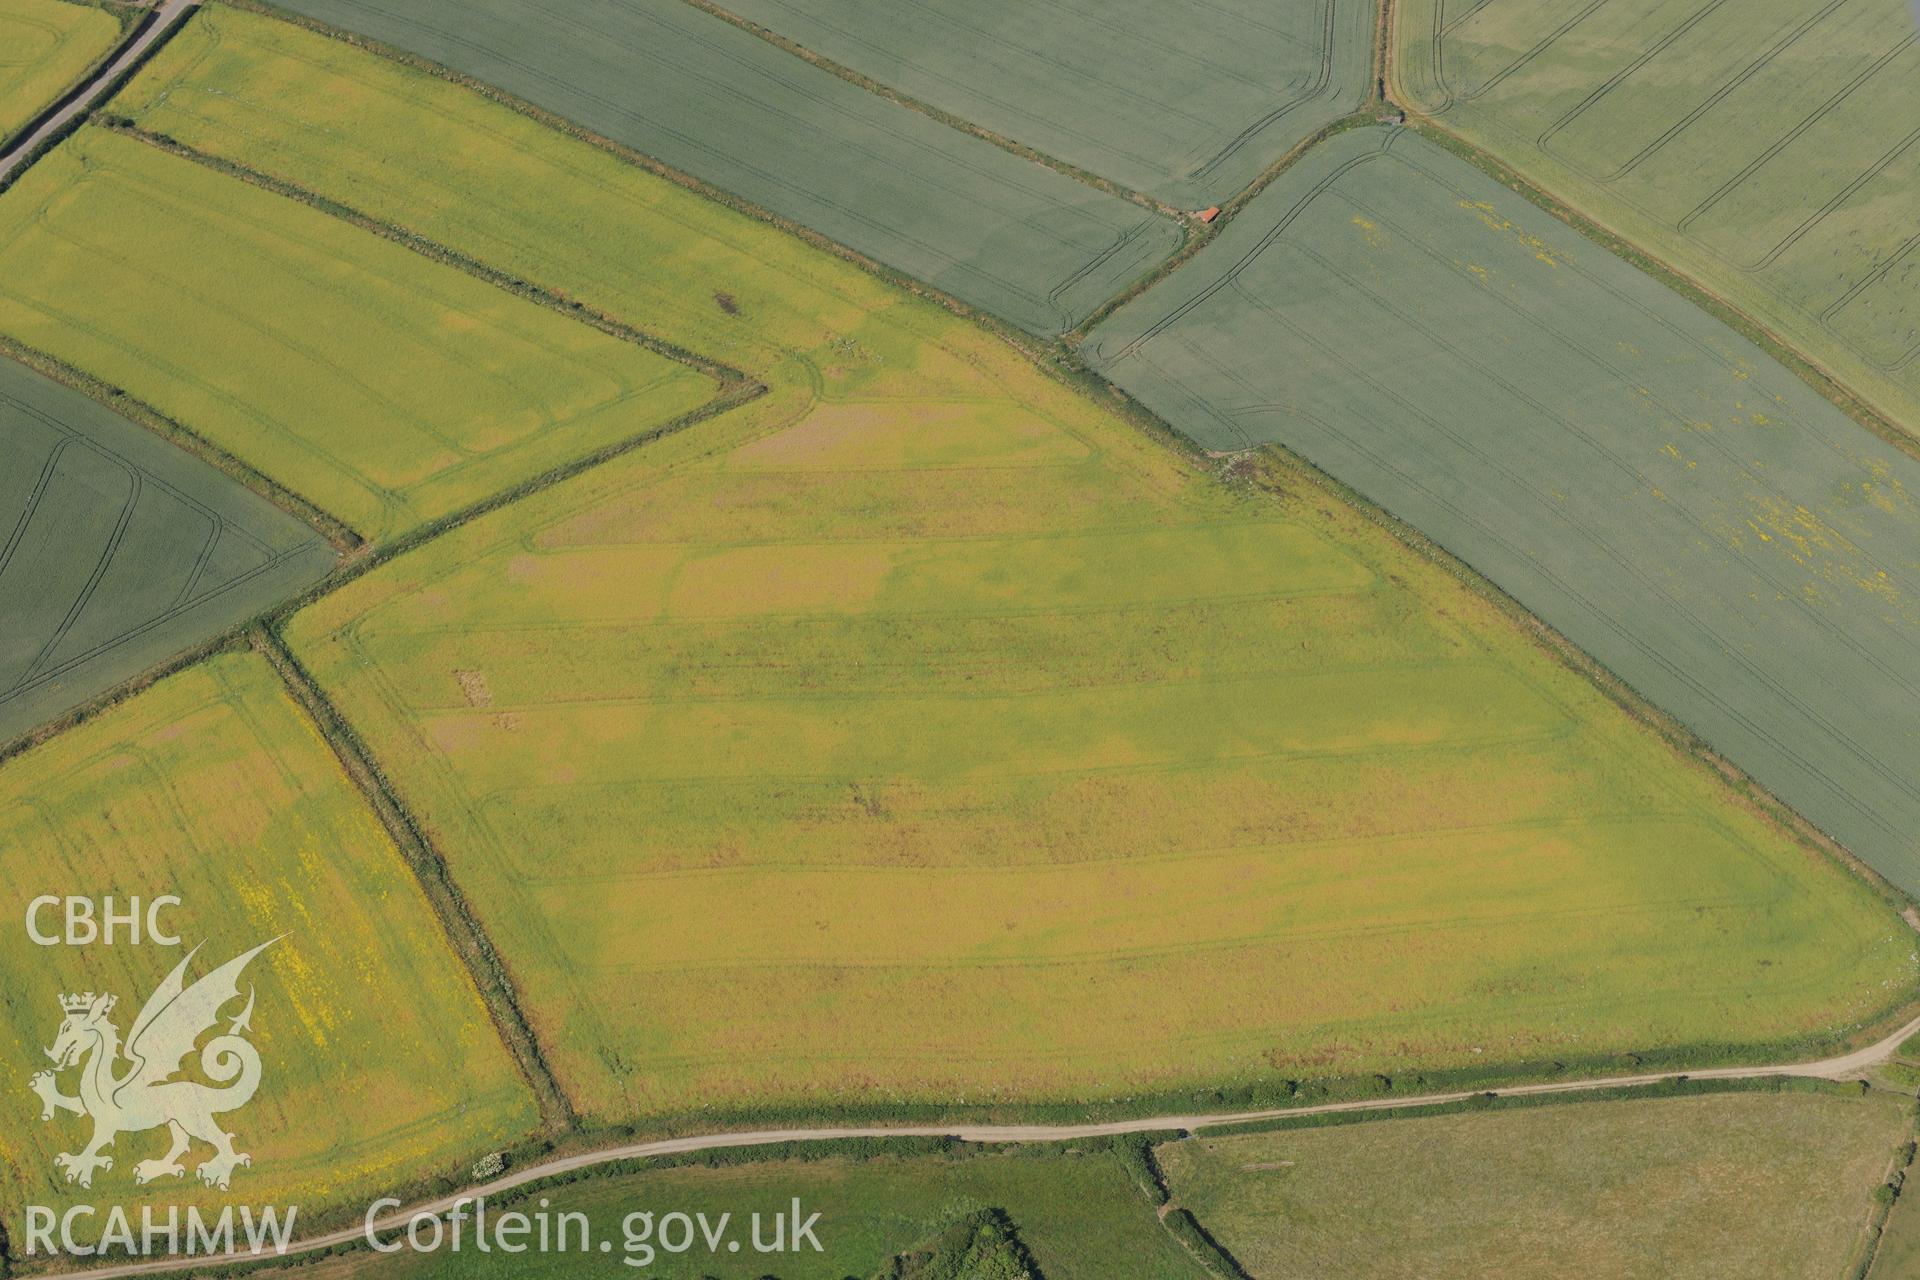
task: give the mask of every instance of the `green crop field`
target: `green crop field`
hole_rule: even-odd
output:
[[[356,0],[290,0],[287,9],[364,34],[479,78],[1035,332],[1064,331],[1173,252],[1181,236],[1173,222],[855,86],[689,4],[594,0],[559,13],[508,0],[440,0],[399,8]]]
[[[1085,349],[1093,365],[1211,449],[1283,442],[1449,548],[1897,884],[1920,891],[1920,776],[1910,747],[1920,736],[1920,463],[1864,431],[1745,340],[1470,166],[1409,133],[1369,130],[1335,138],[1267,190],[1185,269],[1099,327]]]
[[[233,1173],[233,1194],[251,1204],[297,1204],[307,1217],[427,1173],[458,1168],[477,1154],[521,1138],[538,1120],[531,1099],[407,866],[263,658],[238,652],[213,658],[0,767],[0,903],[13,926],[0,933],[0,1038],[18,1074],[0,1094],[0,1205],[11,1228],[25,1203],[169,1204],[211,1200],[192,1174],[135,1189],[134,1165],[166,1151],[164,1130],[121,1134],[89,1190],[67,1184],[54,1166],[54,1153],[81,1150],[90,1131],[87,1120],[60,1111],[47,1123],[25,1080],[61,1027],[63,993],[97,991],[119,997],[112,1021],[128,1036],[136,1013],[190,946],[205,944],[188,975],[195,978],[261,942],[284,934],[247,969],[242,988],[256,992],[250,1034],[262,1061],[261,1085],[250,1106],[224,1119],[254,1163]],[[183,940],[179,951],[151,944],[36,947],[20,924],[37,895],[79,892],[126,900],[174,893],[182,903],[162,918]],[[39,922],[59,932],[57,909]]]
[[[1398,8],[1395,75],[1408,101],[1582,209],[1720,292],[1915,433],[1920,433],[1920,151],[1913,130],[1920,113],[1920,16],[1908,0],[1860,0],[1854,3],[1754,0],[1728,5],[1666,0],[1574,10],[1507,0],[1476,4],[1410,0]]]
[[[6,142],[65,92],[113,48],[122,33],[120,23],[103,8],[66,0],[0,0],[0,142]]]
[[[1358,108],[1368,93],[1376,12],[1358,0],[1292,0],[1263,6],[1207,2],[1172,6],[1160,0],[1127,0],[1091,8],[1004,0],[941,0],[909,6],[878,0],[730,0],[722,7],[867,77],[1011,139],[1184,209],[1223,203],[1320,126]]]
[[[1817,1035],[1903,998],[1914,976],[1904,926],[1842,872],[1763,825],[1445,577],[1291,475],[1292,502],[1236,496],[1049,382],[981,333],[831,258],[459,88],[284,24],[215,9],[198,17],[124,100],[140,124],[307,186],[746,370],[771,388],[761,401],[489,516],[379,570],[297,618],[288,635],[426,825],[506,957],[555,1066],[582,1109],[596,1117],[873,1095],[1034,1097],[1391,1065]],[[807,928],[766,930],[774,911],[803,912]],[[353,148],[369,131],[396,140],[392,152]]]
[[[1862,1251],[1873,1194],[1893,1170],[1897,1148],[1910,1137],[1912,1099],[1878,1090],[1864,1097],[1794,1091],[1571,1103],[1230,1137],[1202,1137],[1165,1144],[1154,1151],[1173,1195],[1256,1280],[1410,1280],[1432,1276],[1497,1276],[1518,1280],[1589,1276],[1620,1280],[1701,1280],[1755,1276],[1779,1280],[1830,1280],[1848,1274]]]
[[[0,743],[7,740],[319,579],[333,563],[333,552],[313,532],[230,479],[94,401],[9,360],[0,359],[0,620]]]
[[[716,1167],[665,1167],[548,1188],[539,1194],[556,1211],[587,1213],[594,1238],[612,1240],[614,1259],[636,1258],[636,1273],[660,1280],[762,1280],[835,1280],[882,1275],[893,1256],[914,1249],[966,1214],[996,1208],[1007,1216],[1046,1280],[1209,1280],[1161,1225],[1115,1153],[1097,1149],[1078,1154],[1035,1151],[781,1159]],[[485,1258],[470,1249],[458,1256],[405,1253],[382,1260],[363,1250],[285,1273],[320,1280],[512,1276],[537,1280],[581,1274],[579,1252]],[[742,1250],[709,1252],[702,1243],[679,1255],[659,1248],[644,1266],[639,1245],[628,1251],[622,1221],[634,1212],[705,1214],[711,1226],[724,1212]],[[760,1255],[751,1250],[751,1214],[760,1213],[767,1241],[775,1214],[789,1215],[797,1197],[806,1216],[818,1210],[820,1251]],[[533,1208],[529,1198],[488,1204],[490,1211]]]
[[[0,200],[0,331],[129,392],[372,539],[390,537],[601,447],[654,429],[708,399],[714,384],[692,370],[306,206],[126,136],[89,127],[41,160]]]

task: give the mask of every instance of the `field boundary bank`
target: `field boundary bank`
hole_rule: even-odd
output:
[[[573,1106],[544,1057],[507,967],[450,874],[445,860],[406,809],[354,729],[270,626],[261,626],[248,633],[252,647],[269,661],[285,688],[324,739],[344,771],[402,854],[442,927],[444,937],[469,974],[497,1032],[535,1098],[544,1128],[553,1132],[571,1128],[577,1123]]]
[[[300,610],[394,558],[514,502],[532,496],[662,438],[718,416],[764,395],[767,389],[755,381],[724,388],[720,395],[678,418],[565,463],[415,529],[377,548],[361,542],[326,576],[306,590],[263,609],[255,615],[107,689],[61,715],[0,744],[0,764],[82,724],[163,679],[225,649],[247,646],[250,634],[260,627],[276,627]],[[0,336],[0,354],[7,354],[8,340]],[[118,408],[111,400],[103,400],[111,408]]]
[[[8,358],[95,401],[187,453],[303,523],[343,556],[361,550],[367,542],[358,532],[328,512],[281,485],[194,430],[129,393],[61,359],[0,332],[0,357]]]
[[[1419,100],[1401,84],[1398,57],[1400,0],[1381,0],[1383,40],[1379,89],[1386,103],[1404,114],[1406,124],[1427,139],[1457,155],[1607,251],[1646,274],[1747,338],[1853,420],[1884,442],[1920,460],[1920,423],[1911,432],[1901,426],[1899,420],[1715,289],[1586,212],[1582,204],[1564,198],[1444,124],[1439,117],[1451,104],[1430,111],[1408,104]]]
[[[1845,1086],[1867,1069],[1888,1059],[1903,1040],[1920,1031],[1917,1017],[1878,1042],[1854,1053],[1817,1061],[1557,1081],[1409,1096],[1356,1099],[1291,1108],[1144,1117],[1130,1120],[1058,1125],[918,1124],[741,1130],[619,1144],[567,1154],[524,1165],[492,1180],[398,1209],[374,1220],[374,1229],[388,1233],[418,1214],[444,1214],[462,1200],[497,1198],[571,1175],[623,1164],[719,1151],[915,1139],[978,1145],[1039,1144],[1146,1135],[1187,1136],[1199,1131],[1258,1132],[1289,1127],[1288,1122],[1353,1123],[1507,1106],[1545,1105],[1591,1093],[1607,1094],[1606,1100],[1738,1091],[1778,1080],[1783,1087]],[[284,1253],[238,1253],[219,1260],[186,1257],[148,1260],[56,1273],[95,1280],[179,1272],[210,1264],[231,1268],[353,1247],[364,1238],[365,1220],[292,1243]],[[789,1153],[778,1149],[764,1158],[775,1159]]]
[[[156,10],[152,9],[137,12],[100,5],[99,7],[119,24],[119,32],[112,46],[98,57],[55,98],[11,133],[0,136],[0,164],[4,164],[12,155],[16,147],[44,126],[92,85],[133,40],[137,39],[154,17]]]
[[[1893,417],[1824,366],[1702,280],[1686,272],[1586,212],[1583,206],[1565,199],[1470,140],[1452,130],[1430,113],[1406,109],[1406,127],[1469,163],[1568,226],[1605,251],[1622,260],[1746,338],[1852,420],[1881,441],[1920,461],[1920,423],[1910,432]]]
[[[408,249],[436,263],[464,273],[497,288],[710,377],[726,388],[752,382],[745,372],[669,342],[599,310],[589,307],[535,281],[521,279],[397,224],[385,222],[317,192],[179,142],[167,135],[149,131],[126,119],[103,110],[96,121],[101,127],[292,201]]]
[[[1871,1205],[1861,1239],[1855,1243],[1855,1261],[1846,1274],[1848,1280],[1870,1280],[1887,1225],[1898,1202],[1906,1193],[1906,1181],[1912,1169],[1916,1149],[1911,1121],[1909,1139],[1890,1159],[1883,1187],[1890,1191],[1883,1202],[1878,1199]]]
[[[147,17],[134,27],[104,60],[57,102],[0,149],[0,193],[6,192],[22,173],[82,125],[96,111],[110,101],[178,31],[203,0],[158,0]]]
[[[1165,281],[1220,235],[1239,213],[1315,148],[1348,131],[1383,124],[1382,115],[1403,110],[1389,92],[1394,0],[1379,0],[1367,96],[1357,109],[1328,122],[1301,139],[1259,173],[1253,180],[1221,203],[1214,221],[1204,224],[1183,215],[1191,234],[1168,259],[1095,309],[1079,325],[1059,336],[1058,342],[1075,352],[1091,331],[1129,303]],[[685,0],[704,7],[708,0]],[[1101,377],[1091,370],[1084,370],[1090,377]]]
[[[1819,846],[1839,853],[1846,865],[1858,872],[1862,869],[1845,852],[1721,761],[1700,749],[1702,745],[1672,724],[1654,707],[1571,644],[1541,626],[1484,578],[1387,512],[1359,500],[1349,490],[1284,450],[1275,451],[1315,477],[1333,493],[1397,534],[1400,540],[1438,559],[1480,593],[1514,611],[1511,615],[1545,638],[1555,650],[1589,676],[1602,675],[1601,686],[1633,714],[1658,725],[1669,740],[1678,743],[1727,776],[1777,818],[1786,817],[1789,826],[1814,837]],[[1120,401],[1136,424],[1189,458],[1205,458],[1204,451],[1083,367],[1055,344],[1008,329],[994,318],[865,259],[857,253],[800,228],[801,238],[834,252],[845,259],[920,296],[943,302],[950,311],[981,323],[1072,386],[1110,404]],[[385,56],[404,65],[461,84],[561,132],[587,142],[697,192],[736,208],[741,203],[713,193],[696,180],[687,178],[633,150],[591,135],[563,119],[520,103],[482,83],[402,52],[390,52],[376,43],[294,16],[286,15],[254,0],[236,0],[237,4]],[[433,536],[643,442],[649,435],[577,461],[425,527],[370,557],[345,566],[345,570],[270,614],[280,618],[340,585],[364,569],[418,545]],[[708,416],[726,406],[714,405],[690,415],[680,425]],[[791,231],[782,220],[768,215],[761,220]],[[1868,879],[1886,892],[1883,881],[1869,874]],[[1895,903],[1906,904],[1904,896],[1888,894]],[[1301,146],[1302,153],[1314,143]]]
[[[1087,186],[1154,211],[1180,224],[1183,230],[1183,241],[1194,233],[1196,223],[1191,214],[1109,178],[1012,139],[964,117],[946,111],[814,51],[792,39],[732,12],[713,0],[681,0],[688,5],[741,30],[864,91],[1020,157],[1042,165]]]
[[[484,500],[476,506],[484,509],[470,509],[460,518],[449,517],[447,522],[437,523],[431,534],[421,529],[422,536],[416,538],[410,537],[402,544],[389,549],[383,549],[383,553],[377,558],[366,563],[363,567],[370,567],[374,563],[379,563],[405,550],[409,550],[432,537],[448,531],[459,523],[464,523],[466,519],[475,518],[479,515],[495,509],[519,498],[535,490],[522,486],[515,490]],[[977,323],[983,323],[998,336],[1006,339],[1007,335],[1003,332],[999,323],[992,318],[963,303],[951,302],[944,302],[949,310]],[[829,242],[829,247],[838,251],[841,257],[862,266],[892,283],[900,284],[900,277],[889,269],[865,262],[857,253],[842,246],[835,245]],[[937,301],[942,301],[941,296],[937,292],[929,293],[929,287],[923,285],[917,281],[910,281],[906,286],[911,292],[924,297],[931,296]],[[1028,352],[1031,359],[1036,346],[1044,344],[1046,340],[1027,338],[1013,341],[1016,348]],[[1491,586],[1479,575],[1473,572],[1471,567],[1462,563],[1459,567],[1458,573],[1477,581],[1483,590]],[[1317,136],[1302,144],[1287,163],[1291,163],[1324,139]],[[330,579],[311,594],[317,596],[333,589],[343,583],[348,578],[340,577]],[[1196,446],[1180,437],[1180,450],[1190,456],[1200,456]],[[792,233],[791,229],[780,223],[776,218],[764,217],[761,219]],[[284,617],[294,607],[300,607],[296,604],[290,607],[283,607],[273,611],[276,616]],[[1103,380],[1097,380],[1097,376],[1082,370],[1082,376],[1095,379],[1094,387],[1106,385]],[[1265,181],[1271,181],[1273,176],[1277,176],[1279,170],[1277,165],[1259,186],[1264,186]],[[697,185],[692,188],[709,198],[716,198],[709,192]],[[1155,434],[1171,434],[1171,429],[1161,424]],[[1354,503],[1357,509],[1364,511],[1372,511],[1368,504],[1362,503]],[[576,467],[569,474],[585,469],[594,463],[590,461]],[[621,154],[623,158],[632,159],[623,150],[614,148],[604,148],[602,149],[614,150],[616,154]],[[617,447],[617,452],[622,452],[640,442],[636,441],[624,446]],[[651,164],[642,166],[653,172],[660,172]],[[1378,513],[1387,521],[1393,521],[1392,517],[1386,513]],[[564,130],[571,136],[580,136],[572,130]],[[357,565],[353,567],[355,572],[360,571],[363,566]],[[729,200],[721,201],[732,206],[734,202]],[[1354,123],[1367,123],[1367,121],[1356,119]],[[1586,659],[1588,665],[1594,665],[1591,659]],[[1251,198],[1247,193],[1242,193],[1244,197]],[[1574,654],[1579,654],[1579,650],[1573,649]],[[1257,192],[1258,187],[1249,190]],[[812,239],[803,235],[802,239]],[[1349,498],[1345,499],[1351,503],[1353,499]],[[1411,1105],[1404,1102],[1398,1105]],[[1497,588],[1493,588],[1493,592],[1497,593]],[[301,603],[306,602],[304,596]],[[449,77],[457,80],[459,77]],[[1338,491],[1337,485],[1335,491]]]
[[[221,0],[224,4],[310,31],[420,73],[459,86],[574,141],[590,146],[634,167],[750,219],[771,227],[874,277],[912,297],[926,301],[981,328],[1047,367],[1055,366],[1066,349],[1060,336],[1046,337],[1023,330],[996,315],[811,228],[772,211],[498,87],[423,56],[276,6],[269,0]]]
[[[1298,142],[1246,186],[1220,205],[1220,211],[1211,223],[1191,227],[1187,239],[1171,256],[1138,280],[1092,310],[1084,321],[1055,340],[1075,351],[1092,330],[1124,306],[1164,282],[1212,242],[1248,204],[1318,146],[1347,131],[1377,125],[1381,104],[1370,102],[1359,110],[1329,122]]]

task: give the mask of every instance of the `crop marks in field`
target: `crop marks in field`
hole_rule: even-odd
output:
[[[1155,1149],[1171,1192],[1252,1275],[1398,1280],[1443,1273],[1549,1280],[1572,1275],[1678,1280],[1761,1274],[1781,1280],[1822,1280],[1847,1273],[1858,1256],[1871,1200],[1910,1130],[1908,1099],[1882,1090],[1864,1096],[1788,1091],[1578,1102],[1222,1137],[1203,1135]]]
[[[1274,184],[1186,269],[1099,328],[1085,350],[1094,365],[1211,449],[1281,441],[1448,547],[1899,885],[1920,891],[1920,778],[1911,749],[1920,721],[1920,464],[1862,430],[1746,341],[1461,161],[1411,135],[1371,131],[1336,138]]]
[[[692,370],[308,207],[123,135],[89,127],[42,159],[0,201],[0,330],[133,394],[370,538],[390,537],[595,450],[658,427],[709,398],[714,384]]]
[[[1920,433],[1920,126],[1920,34],[1911,0],[1675,0],[1571,9],[1501,0],[1483,4],[1414,0],[1400,7],[1398,72],[1413,102],[1545,185],[1723,292],[1916,433]]]
[[[246,973],[258,992],[251,1033],[263,1061],[262,1084],[249,1106],[221,1118],[255,1162],[235,1174],[234,1195],[254,1204],[297,1202],[308,1217],[515,1140],[538,1122],[532,1101],[407,866],[263,658],[226,653],[169,678],[128,702],[0,767],[0,899],[13,926],[0,932],[0,1047],[23,1075],[0,1094],[0,1205],[18,1223],[21,1203],[169,1204],[214,1195],[189,1179],[134,1187],[133,1164],[164,1153],[165,1131],[124,1134],[113,1146],[114,1169],[95,1173],[91,1191],[68,1185],[54,1166],[55,1152],[79,1150],[87,1123],[63,1112],[45,1123],[23,1074],[60,1026],[60,995],[88,990],[117,994],[120,1031],[190,945],[206,943],[199,962],[220,963],[269,938],[284,934]],[[167,918],[184,946],[36,947],[21,926],[30,899],[46,893],[182,898]]]
[[[942,0],[905,6],[883,0],[727,0],[724,8],[879,82],[1002,135],[1182,208],[1222,204],[1318,127],[1358,107],[1368,94],[1374,11],[1356,0],[1294,0],[1262,6],[1132,0],[1089,7],[1010,0]]]
[[[554,1067],[583,1113],[599,1117],[823,1099],[1100,1095],[1316,1071],[1475,1061],[1474,1049],[1503,1054],[1775,1036],[1852,1017],[1903,986],[1912,967],[1905,927],[1846,874],[1765,827],[1444,577],[1353,517],[1227,494],[999,352],[968,390],[822,401],[798,419],[750,410],[680,434],[393,561],[295,617],[288,637],[427,823],[517,979]]]
[[[1757,822],[1461,590],[1300,480],[1298,502],[1235,498],[1041,376],[995,341],[845,264],[458,87],[286,24],[217,8],[202,14],[121,99],[142,125],[309,187],[744,370],[770,387],[762,400],[468,525],[296,617],[288,636],[426,823],[513,972],[550,1060],[583,1111],[596,1116],[900,1092],[1021,1097],[1348,1069],[1401,1057],[1486,1064],[1492,1055],[1796,1035],[1856,1018],[1909,980],[1902,924],[1847,878]]]
[[[11,361],[0,359],[0,624],[0,742],[8,739],[321,577],[333,563],[333,553],[314,533],[230,479],[100,405]]]
[[[381,40],[479,78],[1035,332],[1064,331],[1171,253],[1180,235],[1171,221],[870,93],[688,4],[594,0],[558,8],[508,0],[435,0],[399,8],[355,0],[290,0],[289,9]]]
[[[104,9],[67,0],[0,0],[0,144],[10,140],[112,49],[120,34],[120,24]]]

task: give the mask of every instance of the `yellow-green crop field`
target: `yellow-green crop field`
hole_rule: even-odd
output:
[[[302,204],[124,135],[89,127],[34,165],[0,205],[0,331],[133,394],[373,540],[390,537],[593,451],[652,430],[706,401],[714,384],[695,371]]]
[[[105,9],[68,0],[0,0],[0,142],[20,131],[112,49],[120,34],[120,25]]]
[[[464,90],[285,24],[215,7],[200,14],[118,103],[141,126],[303,186],[752,374],[770,394],[473,522],[362,577],[294,618],[287,639],[378,758],[500,949],[554,1071],[589,1118],[841,1101],[1093,1097],[1304,1075],[1819,1039],[1910,997],[1916,976],[1909,930],[1860,880],[1735,801],[1715,777],[1664,745],[1470,591],[1296,473],[1272,473],[1285,496],[1218,480],[1049,378],[987,335],[836,260]]]
[[[252,1204],[297,1204],[308,1217],[518,1140],[538,1122],[533,1102],[408,867],[262,657],[227,653],[166,680],[128,702],[0,767],[0,903],[15,926],[0,932],[0,1038],[21,1075],[0,1092],[0,1209],[17,1224],[23,1203],[181,1204],[216,1195],[188,1173],[136,1189],[133,1166],[166,1152],[165,1129],[120,1134],[88,1190],[68,1185],[54,1165],[55,1153],[82,1151],[92,1130],[87,1119],[59,1111],[46,1123],[25,1078],[61,1029],[63,994],[90,991],[118,996],[112,1019],[124,1037],[145,1000],[193,945],[204,944],[189,969],[189,982],[259,943],[284,934],[244,971],[240,992],[255,991],[250,1037],[262,1060],[261,1084],[250,1105],[222,1119],[254,1164],[233,1173],[232,1194]],[[145,900],[172,893],[182,902],[159,917],[183,945],[109,945],[39,947],[19,925],[35,896],[70,893]],[[38,926],[59,933],[61,911],[47,910]]]
[[[888,1090],[920,1096],[1036,1096],[1384,1063],[1809,1034],[1897,999],[1911,978],[1896,919],[1846,877],[1743,812],[1462,591],[1317,494],[1286,505],[1231,495],[969,329],[821,255],[463,91],[281,23],[214,8],[181,35],[121,103],[141,125],[297,183],[749,370],[774,388],[762,402],[485,520],[380,571],[297,619],[289,636],[429,828],[513,969],[554,1065],[581,1108],[596,1116]],[[369,128],[395,143],[376,154],[350,145]],[[1429,966],[1451,974],[1438,990],[1412,977]]]
[[[1912,989],[1910,931],[1852,875],[1761,822],[1461,587],[1291,475],[1291,499],[1233,494],[1005,355],[980,368],[970,396],[824,398],[800,415],[742,414],[690,431],[393,562],[295,618],[290,639],[425,820],[518,979],[555,1068],[582,1111],[598,1116],[806,1099],[1095,1096],[1286,1076],[1797,1038],[1874,1014]]]
[[[775,394],[885,375],[895,352],[870,346],[893,329],[866,333],[867,359],[836,346],[863,315],[894,306],[901,295],[875,279],[594,147],[569,142],[553,130],[447,81],[421,74],[287,22],[211,3],[194,16],[113,103],[139,127],[339,201],[371,217],[574,299],[769,383]],[[366,129],[379,129],[380,146],[363,146]]]
[[[1706,1280],[1763,1275],[1773,1280],[1824,1280],[1858,1273],[1874,1193],[1896,1165],[1896,1149],[1911,1136],[1911,1098],[1879,1089],[1863,1096],[1791,1091],[1591,1101],[1178,1141],[1154,1151],[1175,1202],[1188,1209],[1248,1272],[1265,1280],[1415,1280],[1436,1276],[1497,1276],[1509,1280],[1552,1280],[1572,1276],[1630,1280]]]

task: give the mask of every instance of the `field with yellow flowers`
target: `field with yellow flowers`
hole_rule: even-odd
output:
[[[245,1033],[260,1057],[258,1090],[244,1106],[217,1117],[252,1164],[231,1170],[231,1199],[296,1206],[309,1218],[434,1173],[456,1171],[479,1154],[518,1140],[538,1123],[533,1102],[409,868],[264,659],[235,652],[206,661],[0,768],[0,902],[11,925],[0,933],[0,1048],[17,1075],[0,1094],[0,1210],[10,1225],[21,1222],[21,1206],[215,1204],[227,1199],[196,1176],[213,1148],[196,1140],[180,1172],[137,1183],[141,1161],[160,1161],[170,1144],[164,1127],[119,1133],[84,1186],[69,1182],[55,1156],[85,1149],[93,1122],[61,1109],[47,1119],[27,1076],[51,1069],[60,1095],[85,1098],[79,1079],[101,1063],[91,1048],[63,1071],[42,1050],[60,1047],[65,995],[115,996],[104,1017],[122,1047],[143,1045],[133,1034],[142,1006],[193,948],[188,984],[269,939],[207,1032],[224,1032],[252,1006]],[[155,918],[178,947],[144,936],[133,944],[124,925],[90,945],[39,945],[21,925],[36,897],[89,896],[97,923],[111,894],[115,912],[171,894],[180,900]],[[62,907],[41,907],[34,922],[41,936],[66,937]],[[186,1056],[186,1079],[218,1085],[197,1053]],[[111,1075],[128,1075],[132,1060],[114,1060]]]

